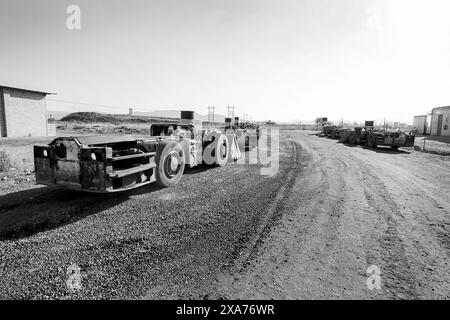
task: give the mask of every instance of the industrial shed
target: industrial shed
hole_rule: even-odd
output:
[[[450,106],[445,106],[447,107],[442,107],[434,108],[431,113],[431,135],[440,136],[450,136]]]
[[[46,92],[6,86],[0,85],[0,137],[7,137],[43,136],[47,136],[49,131],[47,121],[46,98],[50,93]]]
[[[427,115],[422,115],[418,116],[415,116],[414,119],[413,125],[415,129],[416,129],[418,134],[426,134],[427,132]]]

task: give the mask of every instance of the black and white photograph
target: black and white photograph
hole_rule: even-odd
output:
[[[4,0],[0,2],[0,300],[138,300],[175,303],[165,305],[167,315],[195,318],[234,316],[279,318],[286,313],[276,301],[347,300],[450,300],[450,0]]]

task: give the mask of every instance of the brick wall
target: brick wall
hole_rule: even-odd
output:
[[[7,132],[7,137],[39,136],[47,136],[46,94],[41,93],[31,92],[23,90],[7,88],[3,88],[4,93],[3,96],[5,112]]]

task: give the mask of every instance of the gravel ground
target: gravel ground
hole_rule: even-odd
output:
[[[278,206],[295,179],[296,153],[292,153],[293,144],[283,141],[280,170],[275,177],[261,176],[257,165],[233,165],[220,168],[201,168],[189,171],[176,187],[164,189],[150,186],[117,195],[96,195],[29,185],[20,190],[11,184],[2,184],[0,199],[0,298],[27,299],[129,299],[140,298],[159,299],[182,298],[208,298],[208,292],[214,288],[218,274],[242,264],[260,238],[279,212],[274,206]],[[74,264],[81,269],[81,289],[72,292],[65,284],[69,277],[68,268]]]
[[[62,190],[54,190],[10,179],[0,186],[0,298],[29,299],[222,299],[321,299],[403,299],[450,298],[449,234],[450,190],[450,158],[406,149],[397,152],[381,148],[374,150],[357,146],[352,147],[302,131],[284,131],[281,135],[280,170],[274,177],[260,176],[260,167],[253,165],[236,165],[219,168],[200,168],[187,172],[179,185],[164,190],[151,186],[116,195],[94,195]],[[381,289],[369,290],[367,286],[367,267],[377,265],[381,271]],[[68,268],[73,265],[80,267],[82,288],[72,291],[68,289],[66,282],[71,277]]]

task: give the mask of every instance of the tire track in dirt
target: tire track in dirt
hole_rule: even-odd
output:
[[[393,212],[385,220],[388,226],[386,232],[393,232],[402,242],[402,257],[407,260],[407,267],[402,271],[397,272],[396,278],[406,280],[393,288],[397,287],[400,297],[420,298],[427,297],[441,298],[447,294],[450,286],[447,277],[450,271],[448,264],[448,245],[442,237],[448,237],[448,232],[444,229],[439,228],[444,222],[431,223],[432,219],[440,219],[444,217],[438,214],[436,209],[432,209],[436,206],[435,196],[430,189],[417,185],[416,175],[402,169],[396,174],[384,174],[385,170],[377,172],[367,166],[366,171],[377,181],[373,190],[383,190],[383,198],[389,205],[385,212]],[[386,248],[386,252],[390,253],[391,248]],[[440,203],[446,202],[441,198]],[[394,261],[397,266],[401,263]],[[375,203],[382,203],[377,199]],[[391,269],[396,270],[391,264]],[[406,275],[410,277],[408,282]],[[419,195],[420,201],[416,200]],[[394,255],[393,260],[397,259]],[[403,276],[399,275],[403,272]],[[405,260],[403,266],[405,267]]]
[[[375,231],[366,247],[367,260],[370,265],[378,265],[381,270],[382,281],[383,285],[389,292],[391,297],[396,297],[404,299],[416,299],[418,296],[415,286],[416,280],[411,271],[409,262],[406,256],[403,240],[398,236],[398,223],[394,220],[393,215],[399,214],[398,210],[387,195],[381,197],[378,193],[386,194],[382,185],[376,186],[372,185],[373,189],[364,191],[369,204],[380,217],[380,222],[373,226]],[[374,257],[374,251],[378,253]],[[378,194],[374,195],[374,190]]]
[[[219,281],[219,290],[225,297],[252,298],[309,298],[300,289],[315,279],[321,282],[320,287],[324,288],[332,284],[335,278],[341,278],[339,267],[333,260],[343,211],[343,194],[330,191],[337,189],[344,185],[344,179],[338,176],[334,177],[333,184],[327,183],[332,171],[323,169],[334,165],[334,162],[323,164],[315,152],[310,150],[316,148],[301,141],[295,141],[300,144],[296,151],[304,161],[301,174],[297,176],[297,180],[289,198],[286,202],[282,212],[284,221],[274,227],[278,236],[268,235],[250,268],[234,275],[235,279],[230,281],[234,277],[225,275]],[[338,161],[340,171],[347,168]],[[315,260],[314,265],[310,266],[305,262]],[[329,272],[320,272],[324,268],[332,268]],[[296,248],[294,255],[291,248]],[[304,262],[304,266],[296,259]],[[299,272],[298,276],[292,275]]]
[[[270,232],[270,228],[277,222],[283,209],[283,203],[288,196],[296,177],[299,163],[299,157],[297,151],[297,146],[294,141],[289,141],[292,157],[291,159],[292,167],[284,168],[283,170],[288,172],[283,172],[282,175],[285,176],[284,183],[278,191],[275,198],[267,209],[265,214],[262,215],[262,219],[259,223],[258,230],[249,242],[248,240],[244,248],[237,248],[240,252],[239,257],[233,264],[233,268],[230,272],[241,272],[251,258],[255,256],[256,252],[263,241],[263,238]]]
[[[300,132],[286,132],[287,137],[299,142],[306,163],[286,201],[280,222],[270,230],[256,254],[252,256],[249,267],[231,275],[225,274],[218,283],[218,290],[222,296],[243,299],[353,298],[400,299],[416,299],[430,297],[448,296],[448,274],[447,252],[440,249],[441,243],[448,235],[444,228],[427,224],[437,218],[442,218],[436,210],[424,220],[408,213],[413,205],[408,202],[413,189],[404,178],[409,175],[400,174],[401,180],[395,186],[397,164],[408,169],[408,165],[425,166],[416,156],[403,152],[378,151],[356,147],[351,148],[328,139],[323,139]],[[381,270],[381,290],[368,290],[366,268],[376,264]],[[444,208],[450,203],[445,197],[438,197],[440,206]],[[434,259],[433,270],[428,265],[426,251]],[[423,229],[436,228],[434,232],[419,233],[413,227]],[[435,205],[426,193],[425,205]],[[440,252],[444,254],[441,260],[436,255]]]
[[[429,197],[430,190],[419,192],[420,188],[413,190],[418,181],[411,179],[412,169],[406,164],[408,160],[417,162],[413,155],[404,154],[404,160],[399,163],[403,172],[394,172],[398,162],[394,155],[382,152],[379,156],[371,150],[367,150],[360,148],[348,148],[344,146],[334,153],[344,157],[351,167],[358,168],[357,173],[364,178],[364,183],[359,178],[351,182],[364,190],[364,195],[361,199],[361,208],[371,215],[365,214],[360,223],[364,228],[363,243],[365,248],[368,264],[378,264],[384,273],[382,285],[386,288],[389,298],[416,299],[426,297],[438,297],[446,292],[442,287],[446,282],[445,268],[448,270],[447,259],[448,254],[443,251],[443,260],[434,254],[439,247],[438,243],[431,245],[433,237],[441,241],[439,233],[434,232],[422,233],[424,241],[417,236],[417,232],[411,233],[416,227],[428,228],[428,224],[424,219],[424,215],[428,218],[430,214],[411,216],[411,208],[415,202],[410,200],[410,194],[419,194],[423,197],[419,203],[433,203],[433,197]],[[429,268],[428,261],[421,258],[431,255],[435,261],[433,265],[437,268]],[[441,200],[448,204],[449,200]],[[349,175],[349,182],[353,179]],[[426,248],[422,244],[429,244]],[[445,232],[441,227],[440,231]],[[379,261],[383,261],[381,266]]]

